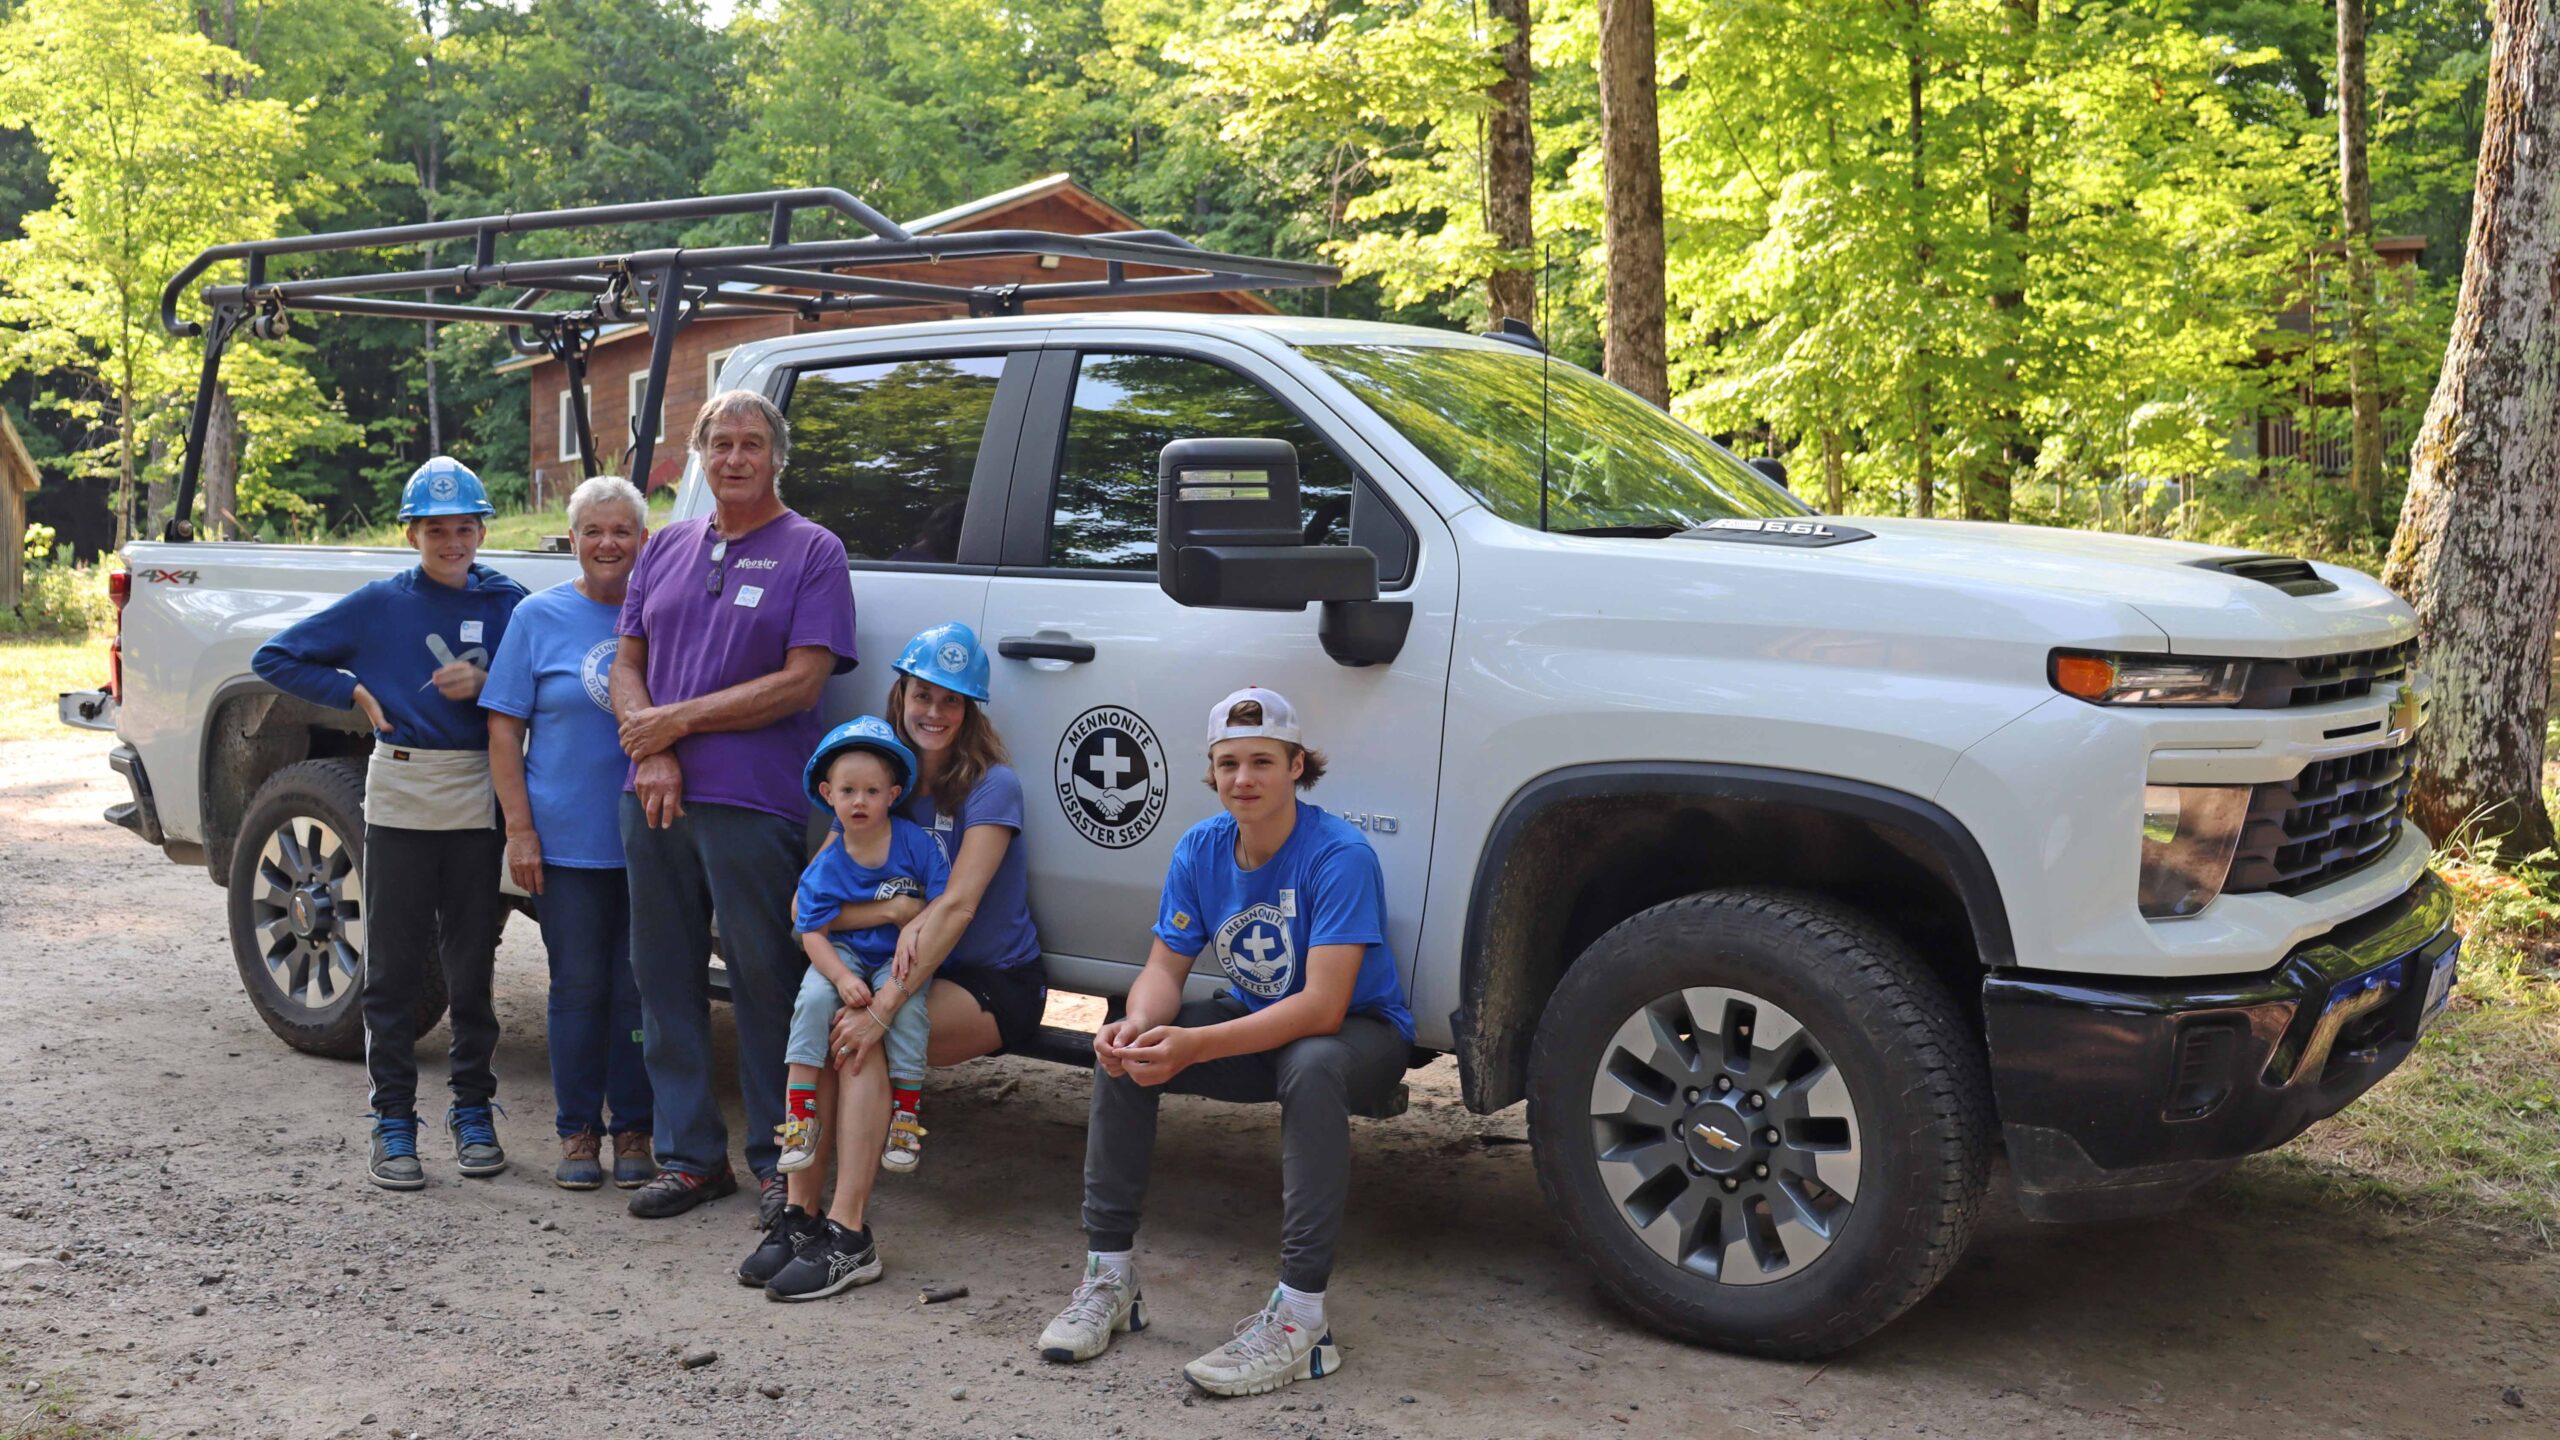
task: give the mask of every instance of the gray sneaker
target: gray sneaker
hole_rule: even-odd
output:
[[[1276,1289],[1264,1309],[1238,1323],[1233,1341],[1187,1364],[1183,1374],[1194,1386],[1213,1396],[1242,1396],[1272,1392],[1300,1379],[1320,1378],[1339,1371],[1342,1361],[1329,1330],[1318,1336],[1285,1322],[1280,1313],[1280,1297]]]
[[[1133,1270],[1125,1281],[1117,1280],[1096,1261],[1089,1260],[1087,1273],[1074,1292],[1068,1306],[1047,1325],[1039,1339],[1038,1351],[1046,1361],[1070,1363],[1093,1359],[1104,1353],[1118,1333],[1142,1331],[1147,1325],[1142,1297]]]
[[[381,1188],[396,1190],[422,1189],[426,1184],[416,1145],[419,1122],[415,1116],[376,1115],[371,1138],[368,1179]]]
[[[465,1177],[491,1177],[507,1168],[507,1158],[494,1129],[493,1106],[485,1103],[477,1105],[455,1105],[449,1110],[446,1124],[454,1142],[458,1168]]]

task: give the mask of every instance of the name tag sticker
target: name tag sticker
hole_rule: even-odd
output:
[[[761,586],[740,586],[735,593],[734,604],[742,608],[756,608],[759,604],[764,591]]]
[[[935,831],[948,832],[953,829],[953,816],[937,814],[933,823]]]
[[[1281,915],[1285,918],[1294,918],[1297,914],[1295,892],[1293,888],[1284,888],[1279,891],[1278,899]]]
[[[483,622],[478,620],[461,621],[459,638],[462,643],[469,644],[483,642]]]

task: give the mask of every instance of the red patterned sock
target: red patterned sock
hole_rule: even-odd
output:
[[[920,1089],[892,1088],[893,1108],[913,1114],[917,1113],[920,1105]]]
[[[788,1114],[793,1118],[804,1120],[813,1120],[817,1093],[814,1087],[789,1085],[786,1094]]]

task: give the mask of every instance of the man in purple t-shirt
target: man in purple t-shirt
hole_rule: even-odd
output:
[[[716,503],[712,516],[675,522],[651,535],[629,580],[610,687],[623,747],[634,760],[620,812],[632,906],[632,962],[644,1009],[644,1057],[656,1098],[655,1151],[661,1174],[632,1197],[631,1213],[649,1219],[676,1215],[737,1189],[713,1078],[705,965],[716,913],[733,1005],[749,1165],[781,1207],[774,1129],[782,1117],[787,1028],[804,958],[792,932],[792,902],[810,811],[799,777],[822,732],[817,705],[826,679],[855,665],[854,610],[842,541],[784,506],[777,487],[790,449],[785,417],[760,395],[730,390],[710,399],[688,437]]]

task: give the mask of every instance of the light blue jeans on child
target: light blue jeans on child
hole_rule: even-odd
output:
[[[830,1027],[841,1002],[833,984],[815,965],[809,966],[801,983],[792,1014],[786,1058],[789,1063],[823,1068],[827,1064]],[[889,1023],[884,1049],[891,1079],[899,1088],[920,1089],[925,1072],[929,1030],[928,1007],[922,994],[905,998]],[[891,960],[866,963],[842,940],[833,941],[838,956],[853,973],[875,992],[890,979]]]

